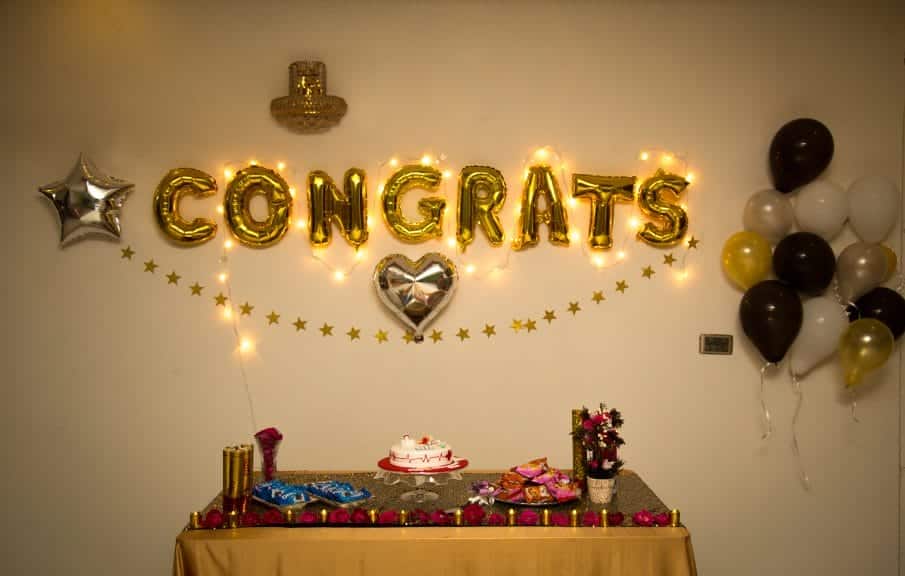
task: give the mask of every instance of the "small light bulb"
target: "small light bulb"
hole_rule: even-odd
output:
[[[468,264],[465,269],[467,275],[468,274],[473,274],[475,271],[475,266],[472,264]]]
[[[223,172],[225,180],[230,181],[233,177],[233,171],[227,168]]]
[[[277,166],[277,170],[281,172],[284,170],[286,166],[284,162],[278,162]]]
[[[344,272],[340,270],[336,270],[334,273],[334,280],[342,282],[345,278],[345,274]]]
[[[633,216],[629,220],[629,227],[631,230],[635,230],[639,229],[641,224],[639,219],[638,218]]]
[[[527,169],[526,169],[523,174],[523,181],[527,181],[528,177],[529,177],[530,171]]]
[[[619,251],[617,254],[618,259],[625,259],[626,255],[625,251]]]
[[[295,225],[297,229],[302,230],[306,228],[306,224],[305,220],[301,219],[300,219],[298,220],[297,220]]]
[[[640,154],[640,158],[642,161],[646,161],[649,159],[649,155],[648,152],[644,151],[643,150]]]
[[[569,239],[573,242],[578,242],[580,239],[580,235],[578,231],[576,230],[572,230],[569,234]]]
[[[548,154],[548,151],[544,148],[540,148],[535,151],[535,155],[537,158],[542,160],[547,158]]]
[[[695,175],[691,172],[689,172],[688,174],[687,172],[685,179],[688,184],[690,184],[694,182]]]
[[[373,224],[373,220],[372,216],[368,215],[367,218],[367,228],[370,229],[371,229]]]
[[[389,160],[389,162],[390,166],[395,167],[398,165],[398,159],[394,157]]]
[[[218,279],[220,283],[225,283],[228,277],[227,273],[223,272],[222,272],[218,275]]]
[[[228,307],[224,309],[223,314],[224,318],[228,320],[232,317],[232,312],[231,308]]]
[[[295,198],[296,194],[296,190],[294,187],[290,187],[289,190],[290,196],[293,198]]]
[[[233,246],[233,242],[231,239],[227,239],[224,243],[224,247],[226,250],[230,250]]]
[[[577,199],[573,197],[569,197],[567,201],[570,208],[574,208],[576,207],[578,203]]]
[[[593,260],[594,265],[598,267],[599,268],[604,266],[605,264],[605,258],[601,255],[595,255],[592,260]]]
[[[251,159],[249,163],[252,166],[257,166],[258,163],[256,159]]]
[[[681,203],[683,204],[680,204],[681,209],[686,212],[688,211],[688,207],[687,204]]]
[[[663,164],[670,164],[673,158],[672,155],[667,153],[668,154],[663,154],[662,159],[661,159]]]
[[[224,208],[222,205],[218,205],[216,208],[217,213],[222,215],[224,212]]]
[[[378,185],[378,193],[381,194],[383,193],[385,187],[385,183],[381,182]]]
[[[431,165],[433,161],[431,156],[429,154],[425,154],[421,159],[421,163],[423,166],[427,166]]]
[[[442,173],[442,175],[444,179],[448,179],[452,176],[452,172],[449,170],[444,170]]]
[[[361,248],[359,248],[355,253],[355,259],[359,261],[364,260],[367,254],[365,249]]]
[[[253,348],[253,343],[250,339],[243,337],[240,342],[240,350],[242,353],[246,353],[250,352]]]
[[[451,237],[447,238],[447,244],[449,248],[455,248],[456,246],[456,240],[454,237]]]

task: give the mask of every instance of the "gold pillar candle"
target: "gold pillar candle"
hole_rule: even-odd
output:
[[[227,527],[233,529],[238,528],[239,524],[239,516],[237,510],[232,510],[228,512],[227,519]]]
[[[511,508],[509,508],[507,513],[508,521],[508,525],[511,526],[515,526],[516,524],[516,513],[515,509]]]
[[[570,512],[570,526],[573,527],[577,527],[578,525],[578,510],[573,508]]]
[[[573,436],[572,446],[573,454],[573,478],[580,486],[584,487],[586,482],[586,455],[580,437]],[[582,422],[581,413],[582,409],[572,409],[572,426],[571,430],[573,431],[580,427]]]
[[[457,526],[462,526],[463,524],[463,513],[462,509],[458,508],[456,508],[454,512],[454,525]]]
[[[222,452],[223,464],[222,462],[223,469],[222,488],[224,497],[228,495],[231,475],[231,456],[234,449],[231,447],[225,447]]]
[[[680,511],[677,509],[672,509],[670,512],[670,526],[677,527],[681,525],[680,518]]]
[[[190,513],[189,529],[196,530],[201,528],[201,515],[199,511],[194,511]]]
[[[232,447],[230,454],[230,460],[229,481],[228,490],[225,495],[233,499],[238,498],[241,481],[240,479],[242,471],[242,451],[236,447]]]
[[[402,508],[399,512],[399,525],[402,526],[406,526],[407,522],[408,514],[406,510]]]
[[[368,511],[368,514],[369,520],[372,525],[376,525],[378,520],[378,510],[373,508]]]
[[[328,513],[326,509],[325,508],[321,508],[319,512],[319,515],[320,523],[325,524],[327,523],[328,517]]]
[[[604,528],[609,526],[608,525],[608,513],[607,509],[602,509],[600,512],[600,527]]]
[[[290,508],[285,511],[285,522],[288,524],[295,524],[297,519],[296,510]]]

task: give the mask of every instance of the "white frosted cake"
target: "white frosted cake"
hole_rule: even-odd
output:
[[[445,442],[434,439],[429,436],[424,437],[417,441],[405,434],[399,442],[391,447],[389,460],[391,465],[401,468],[420,469],[443,468],[453,463],[452,448]]]

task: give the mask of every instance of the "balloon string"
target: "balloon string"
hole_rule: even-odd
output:
[[[772,433],[772,425],[771,416],[766,404],[765,397],[766,392],[765,373],[768,368],[773,365],[769,362],[767,362],[760,368],[760,382],[761,386],[760,393],[760,400],[762,408],[765,430],[760,440],[767,440]]]
[[[860,423],[860,421],[857,416],[856,414],[857,402],[855,399],[853,394],[852,393],[851,404],[851,414],[852,420],[856,423]]]
[[[803,395],[798,377],[795,374],[791,374],[794,391],[797,397],[797,401],[792,423],[792,448],[799,470],[800,480],[805,490],[810,490],[811,487],[809,477],[805,469],[801,458],[797,434],[797,424],[799,415],[803,400]]]

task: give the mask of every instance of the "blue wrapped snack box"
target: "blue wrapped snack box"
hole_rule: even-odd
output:
[[[346,505],[358,503],[371,498],[372,494],[365,488],[357,489],[347,482],[341,482],[333,480],[316,482],[305,485],[305,489],[312,494],[322,500],[340,505]]]
[[[313,497],[309,494],[304,485],[289,484],[276,479],[256,484],[252,495],[254,499],[270,506],[283,509],[288,508],[300,508],[313,500]]]

